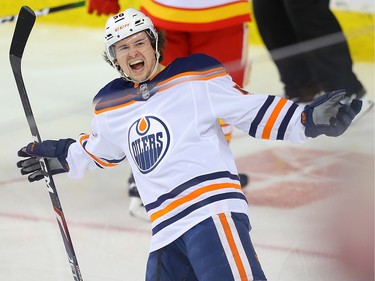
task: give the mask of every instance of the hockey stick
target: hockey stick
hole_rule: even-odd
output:
[[[23,6],[20,11],[13,36],[10,49],[10,62],[24,110],[28,124],[32,134],[34,141],[41,142],[41,139],[31,107],[25,87],[22,75],[21,66],[21,61],[26,44],[36,19],[35,13],[28,6]],[[83,281],[74,250],[65,218],[48,163],[46,159],[40,158],[40,163],[43,171],[46,184],[55,213],[56,217],[66,250],[73,275],[75,281]]]
[[[48,14],[57,12],[74,8],[81,7],[85,5],[85,1],[79,1],[81,2],[70,3],[72,4],[67,4],[50,8],[46,8],[38,10],[33,11],[36,15],[37,16],[43,16],[48,15]],[[18,16],[19,15],[10,15],[12,16],[8,16],[2,17],[0,19],[0,24],[10,22],[16,21]]]

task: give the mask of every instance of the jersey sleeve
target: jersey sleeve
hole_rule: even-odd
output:
[[[67,159],[70,169],[68,173],[68,177],[73,178],[82,178],[86,170],[92,170],[98,168],[110,168],[116,166],[126,158],[125,154],[122,149],[114,144],[106,134],[103,124],[101,124],[102,120],[96,116],[93,120],[92,125],[92,130],[91,134],[81,134],[76,143],[72,144],[69,148]]]
[[[287,140],[296,143],[302,143],[306,141],[305,128],[301,122],[301,114],[304,108],[293,102],[282,97],[262,94],[251,94],[244,90],[234,83],[229,75],[210,80],[208,83],[207,94],[212,113],[216,118],[220,118],[225,122],[233,125],[255,138],[273,140]]]

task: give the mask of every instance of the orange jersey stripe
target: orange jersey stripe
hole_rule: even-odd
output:
[[[164,208],[152,214],[150,217],[151,222],[153,222],[157,219],[170,212],[183,204],[191,201],[208,192],[221,189],[228,188],[233,188],[237,189],[242,190],[241,186],[239,184],[229,183],[217,183],[219,184],[214,184],[210,185],[200,188],[181,198],[174,201]]]
[[[265,139],[269,139],[273,127],[282,109],[287,102],[287,100],[283,98],[281,98],[277,104],[267,122],[262,134],[262,138]]]
[[[125,100],[131,97],[133,95],[127,95],[125,96],[120,98],[112,99],[114,100],[104,101],[97,104],[100,105],[104,105],[110,103],[112,103],[114,101],[118,101]],[[136,88],[136,87],[137,86],[133,87]]]
[[[130,101],[126,103],[118,105],[111,107],[106,108],[101,110],[95,110],[95,114],[98,114],[109,111],[120,108],[128,106],[136,102],[137,101],[133,100],[131,101]]]
[[[181,83],[189,81],[204,81],[223,76],[228,75],[223,67],[218,67],[210,69],[203,71],[190,71],[181,73],[169,78],[169,79],[164,80],[155,86],[159,87],[158,92],[161,92]],[[113,110],[132,105],[132,104],[136,103],[136,100],[131,100],[131,101],[121,104],[94,111],[96,115]],[[118,101],[125,100],[131,95],[129,95],[116,99],[99,103],[100,105],[108,103],[112,103],[114,101]],[[178,78],[183,78],[182,80],[178,80]],[[178,81],[172,81],[176,79]],[[164,85],[166,87],[160,87]]]
[[[241,281],[247,281],[247,275],[243,264],[238,250],[232,233],[227,219],[225,215],[226,214],[221,213],[218,215],[222,224],[224,231],[226,237],[235,261],[237,269],[238,269],[240,275]]]
[[[105,162],[98,158],[92,154],[90,153],[84,148],[85,152],[92,158],[93,158],[95,162],[99,163],[101,166],[106,167],[112,167],[117,166],[117,164]],[[80,143],[82,146],[83,148],[83,144],[84,140],[88,139],[89,137],[89,135],[84,135],[79,138]]]
[[[188,78],[189,76],[186,76],[187,78],[181,81],[177,81],[168,85],[167,85],[159,90],[159,92],[166,90],[177,85],[185,82],[194,81],[205,81],[210,80],[214,78],[220,77],[228,75],[227,73],[222,73],[215,74],[211,76],[197,77],[192,77]]]
[[[226,70],[222,67],[215,67],[217,68],[212,68],[207,70],[201,71],[190,71],[181,73],[171,77],[167,79],[162,81],[163,82],[158,83],[158,86],[161,85],[165,84],[177,78],[183,77],[185,76],[202,75],[203,75],[219,71],[224,71]]]
[[[157,86],[161,86],[165,85],[165,87],[161,87],[158,91],[163,91],[168,89],[176,85],[189,81],[206,81],[214,78],[223,76],[228,75],[224,68],[222,67],[218,67],[210,69],[203,71],[190,71],[181,73],[174,76],[159,83],[158,84]],[[179,78],[184,78],[182,79]],[[175,81],[172,80],[177,80]]]

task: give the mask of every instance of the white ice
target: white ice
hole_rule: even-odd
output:
[[[251,235],[266,275],[270,281],[354,281],[355,270],[348,270],[350,266],[342,266],[335,252],[335,243],[341,239],[343,230],[355,230],[351,240],[362,247],[361,242],[371,228],[372,219],[366,220],[366,214],[371,218],[372,208],[365,209],[364,213],[348,211],[345,204],[340,204],[348,188],[363,190],[370,184],[369,198],[373,197],[374,113],[373,109],[338,138],[318,137],[303,145],[255,140],[236,130],[231,145],[234,155],[239,162],[239,170],[250,174],[252,184],[245,190],[250,203],[249,209],[253,228]],[[73,280],[63,243],[45,184],[41,182],[30,184],[19,172],[15,164],[18,160],[16,153],[19,148],[32,140],[9,63],[8,53],[14,27],[12,23],[0,25],[0,85],[2,117],[0,121],[1,134],[0,189],[0,280],[9,281],[53,281]],[[91,99],[100,88],[118,74],[102,60],[102,30],[35,24],[24,54],[23,73],[25,84],[42,139],[56,139],[66,137],[76,137],[82,132],[89,132],[92,115]],[[150,224],[131,217],[128,212],[127,178],[130,172],[127,163],[112,170],[89,172],[83,181],[68,180],[64,175],[55,176],[55,180],[84,281],[95,281],[144,280],[145,269],[150,239]],[[255,93],[282,94],[282,88],[276,69],[264,48],[250,45],[252,65],[249,90]],[[367,89],[369,97],[374,98],[374,63],[356,63],[353,68]],[[356,197],[350,197],[353,208],[357,209]],[[345,227],[341,228],[344,215]]]

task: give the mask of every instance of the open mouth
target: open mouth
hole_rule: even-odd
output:
[[[144,66],[144,61],[139,59],[140,60],[136,60],[129,63],[129,67],[130,65],[131,70],[137,72],[142,70]]]

